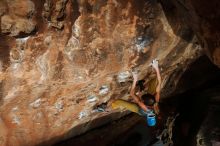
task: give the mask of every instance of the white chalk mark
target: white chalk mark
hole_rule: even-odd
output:
[[[40,98],[36,100],[29,105],[34,108],[38,108],[41,104],[41,102],[42,102]]]
[[[124,82],[126,82],[129,78],[131,75],[129,71],[124,71],[126,72],[122,72],[118,74],[117,79],[119,83]]]
[[[104,86],[101,86],[100,90],[99,88],[99,93],[100,95],[104,95],[108,93],[109,91],[109,89],[107,85],[102,85]]]
[[[88,116],[88,115],[87,111],[81,111],[79,114],[78,118],[81,119]]]

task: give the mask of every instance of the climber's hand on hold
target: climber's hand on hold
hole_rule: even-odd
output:
[[[137,81],[138,79],[138,73],[136,71],[132,71],[132,75],[134,79],[134,81]]]
[[[156,70],[160,69],[159,68],[158,62],[155,58],[150,65]]]

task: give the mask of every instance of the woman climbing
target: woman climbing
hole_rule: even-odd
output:
[[[155,69],[157,77],[158,83],[157,88],[156,86],[156,91],[155,95],[153,95],[149,93],[141,95],[141,97],[135,94],[135,90],[138,79],[138,77],[136,73],[132,73],[133,75],[134,80],[132,86],[130,94],[133,98],[134,100],[141,108],[143,110],[146,112],[148,110],[147,106],[148,107],[154,106],[154,109],[156,113],[159,113],[158,103],[160,99],[160,95],[161,81],[161,77],[159,69],[158,62],[157,60],[153,60],[151,64],[151,66]]]
[[[152,108],[153,107],[155,113],[158,114],[159,112],[158,101],[159,103],[160,97],[161,81],[161,77],[157,60],[153,60],[151,64],[151,65],[154,69],[156,71],[157,79],[158,83],[156,89],[156,93],[153,95],[149,93],[145,94],[143,94],[140,90],[136,95],[135,89],[137,84],[138,78],[138,77],[137,73],[132,73],[133,75],[134,80],[131,89],[130,94],[133,98],[135,102],[135,103],[130,102],[123,100],[120,99],[113,102],[112,105],[113,108],[123,107],[133,112],[137,113],[142,116],[147,116],[149,121],[149,118],[153,115],[154,115]],[[153,126],[157,123],[152,123],[150,124],[148,120],[148,125]],[[153,122],[157,122],[155,121],[150,121]],[[156,119],[151,119],[154,120]]]

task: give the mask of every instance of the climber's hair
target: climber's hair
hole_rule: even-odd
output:
[[[137,86],[138,86],[140,91],[144,91],[145,87],[144,85],[145,81],[146,80],[140,80],[137,82]]]
[[[149,106],[153,106],[156,101],[155,102],[155,98],[154,95],[148,93],[143,95],[142,94],[141,98],[143,101],[145,105]],[[145,87],[144,85],[145,81],[146,80],[139,80],[137,84],[137,86],[138,86],[140,91],[144,91]]]
[[[155,98],[154,95],[152,95],[148,93],[143,95],[142,94],[141,98],[143,101],[145,105],[149,106],[153,106],[156,101],[155,102]]]

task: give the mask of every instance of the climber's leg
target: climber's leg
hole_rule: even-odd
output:
[[[142,112],[141,114],[140,109],[138,105],[134,103],[126,101],[121,99],[118,99],[112,102],[112,108],[114,109],[118,108],[122,108],[123,109],[124,108],[132,112],[134,112],[140,115],[142,115]]]

